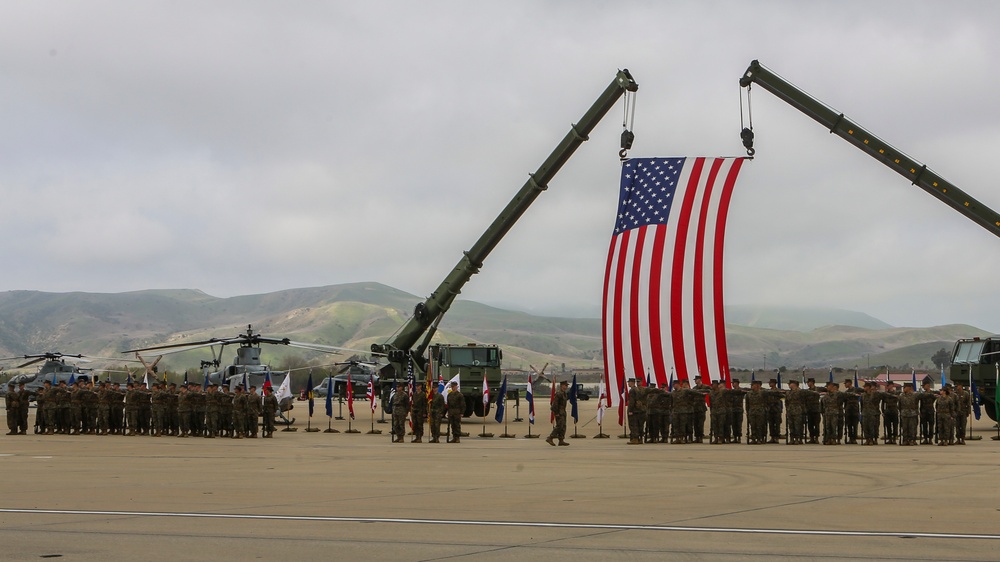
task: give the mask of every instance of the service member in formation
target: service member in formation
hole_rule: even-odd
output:
[[[188,438],[191,430],[190,426],[192,409],[191,396],[188,385],[181,384],[177,399],[177,412],[179,428],[178,437],[184,438]]]
[[[219,412],[219,403],[216,397],[217,390],[216,385],[211,384],[206,388],[205,399],[205,431],[203,437],[208,438],[214,438],[218,435]]]
[[[699,375],[694,377],[695,384],[691,389],[701,394],[700,398],[693,401],[692,425],[693,429],[693,441],[701,444],[704,440],[705,424],[708,410],[708,406],[705,399],[712,391],[712,387],[703,383],[703,378]]]
[[[257,394],[255,385],[251,385],[247,394],[247,406],[246,420],[247,436],[250,438],[257,438],[259,429],[258,419],[261,415],[262,407],[262,398]]]
[[[965,445],[965,439],[969,415],[972,407],[972,396],[970,392],[964,389],[964,384],[960,382],[956,382],[952,393],[954,402],[955,444],[960,445]]]
[[[953,444],[954,417],[954,404],[951,395],[952,388],[950,384],[945,384],[935,400],[935,404],[937,435],[938,446],[945,446]]]
[[[444,397],[437,391],[437,387],[433,385],[430,388],[431,398],[429,406],[430,443],[439,443],[440,433],[440,427],[446,408]]]
[[[554,395],[549,408],[554,415],[554,424],[551,432],[546,441],[549,445],[556,446],[554,440],[558,439],[558,446],[567,446],[570,444],[565,441],[565,437],[567,417],[566,409],[568,401],[567,392],[569,382],[564,380],[560,382],[559,389]]]
[[[746,395],[746,410],[748,421],[749,430],[748,437],[748,444],[762,444],[766,442],[767,438],[767,433],[768,397],[762,389],[762,382],[754,379],[751,383],[751,389]]]
[[[392,410],[392,443],[403,443],[405,439],[406,420],[411,406],[406,384],[399,384],[396,391],[393,393],[391,402]]]
[[[723,444],[730,442],[730,429],[731,407],[726,396],[726,388],[723,382],[720,380],[712,383],[712,390],[709,396],[710,405],[710,443],[715,444]]]
[[[778,444],[781,434],[781,425],[783,409],[782,399],[784,391],[778,387],[778,382],[775,378],[768,381],[769,387],[766,391],[767,401],[767,416],[768,430],[770,437],[767,443]]]
[[[824,423],[823,440],[823,445],[838,445],[842,443],[843,433],[843,427],[844,405],[846,401],[856,401],[855,395],[841,392],[837,383],[830,381],[827,385],[827,391],[820,401],[823,411],[823,419]]]
[[[279,403],[271,387],[265,387],[262,402],[263,430],[262,438],[272,438],[275,427],[274,419],[278,412],[279,407]]]
[[[246,421],[247,397],[243,390],[243,386],[239,385],[235,388],[233,400],[232,413],[233,434],[231,438],[238,439],[243,438],[246,432]]]
[[[124,416],[125,408],[125,393],[121,388],[120,383],[114,382],[111,388],[111,407],[109,425],[111,433],[118,435],[123,435],[125,431],[125,420]]]
[[[627,414],[629,427],[629,444],[641,444],[643,437],[641,418],[645,416],[645,412],[640,412],[640,402],[639,390],[633,377],[628,380],[628,389],[626,397],[628,410]]]
[[[901,437],[900,444],[904,446],[913,446],[917,445],[917,441],[921,396],[914,392],[914,387],[912,383],[903,383],[903,392],[899,396],[899,410],[901,422]]]
[[[896,444],[899,436],[899,393],[894,382],[889,381],[883,394],[882,409],[882,414],[884,429],[884,439],[886,444]]]
[[[224,384],[220,386],[220,392],[217,393],[216,398],[219,405],[219,435],[225,437],[232,437],[233,421],[233,396],[229,391],[228,385]]]
[[[646,423],[646,440],[651,443],[661,442],[666,444],[669,440],[670,417],[672,409],[672,396],[667,392],[666,383],[659,388],[650,387],[647,391],[646,404],[647,408]]]
[[[108,382],[101,382],[97,392],[98,403],[97,408],[97,428],[100,435],[107,435],[110,430],[111,398],[112,391]]]
[[[50,397],[52,388],[51,381],[47,380],[43,382],[43,386],[35,395],[36,406],[35,429],[35,434],[45,434],[47,431],[47,424],[46,405]]]
[[[446,401],[450,432],[451,432],[451,443],[460,443],[462,418],[466,408],[464,396],[459,390],[457,381],[450,383],[451,390],[448,394]]]
[[[817,388],[814,377],[807,379],[807,387],[804,391],[804,399],[809,437],[810,444],[818,444],[819,442],[822,414],[820,402],[823,390],[825,389]]]
[[[927,376],[922,383],[922,392],[919,393],[920,413],[920,427],[922,440],[920,444],[932,444],[932,440],[935,435],[935,406],[936,396],[932,389],[932,382]]]
[[[14,384],[9,384],[5,397],[5,402],[8,431],[7,435],[17,435],[19,422],[19,397],[15,390]]]
[[[788,382],[789,390],[785,392],[786,426],[787,435],[786,444],[791,445],[798,445],[805,443],[805,418],[806,414],[805,401],[805,393],[809,391],[800,389],[800,385],[799,381],[793,379]]]
[[[848,378],[844,380],[843,422],[844,428],[844,437],[847,444],[857,444],[858,427],[861,414],[859,397],[861,390],[855,387],[852,379]]]
[[[747,391],[740,387],[740,379],[732,379],[732,388],[726,391],[726,398],[729,403],[731,415],[729,425],[731,432],[731,443],[741,443],[743,438],[744,416],[744,401]]]
[[[413,424],[413,443],[421,443],[424,431],[424,423],[426,422],[428,410],[428,397],[425,390],[426,387],[424,383],[417,384],[417,390],[413,397],[411,408],[411,413]]]
[[[861,415],[862,425],[863,445],[873,446],[878,444],[881,408],[884,396],[882,392],[877,392],[875,383],[869,381],[864,383],[864,390],[861,396]]]

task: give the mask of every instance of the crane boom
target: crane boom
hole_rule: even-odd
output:
[[[821,124],[834,133],[881,162],[927,192],[995,235],[1000,237],[1000,215],[929,169],[926,165],[911,158],[834,110],[782,78],[754,59],[740,80],[741,87],[748,87],[752,84],[757,84]],[[748,150],[752,150],[752,134],[748,142],[744,135]]]
[[[555,149],[533,174],[471,248],[465,252],[458,263],[429,297],[415,306],[414,313],[395,335],[384,344],[372,344],[372,352],[387,354],[390,362],[396,364],[401,363],[405,354],[410,351],[418,365],[423,368],[423,361],[420,356],[430,340],[436,321],[446,312],[469,279],[480,270],[485,259],[541,192],[547,189],[549,182],[583,142],[587,140],[590,133],[625,92],[635,92],[639,88],[626,68],[618,72],[615,78],[577,124],[572,125],[569,132]],[[423,336],[423,341],[417,349],[413,348]]]

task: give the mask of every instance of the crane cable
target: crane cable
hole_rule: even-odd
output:
[[[753,146],[754,136],[752,122],[751,87],[751,84],[746,85],[747,112],[747,122],[745,127],[744,121],[743,98],[742,87],[740,93],[740,107],[741,131],[740,136],[747,153],[748,158],[752,159],[755,154],[755,150]]]
[[[627,152],[632,146],[634,139],[634,134],[632,131],[634,124],[636,100],[636,93],[625,90],[624,94],[623,115],[623,131],[621,137],[621,149],[619,153],[620,160],[623,162],[627,159]]]

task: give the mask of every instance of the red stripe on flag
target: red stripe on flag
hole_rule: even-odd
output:
[[[704,306],[700,303],[704,303],[704,249],[709,210],[712,192],[719,170],[723,163],[723,159],[713,159],[702,196],[695,238],[694,252],[693,291],[693,321],[695,334],[705,334]],[[697,373],[701,375],[703,384],[711,384],[711,374],[709,369],[705,338],[701,337],[694,338]]]
[[[658,387],[666,383],[667,378],[662,339],[661,309],[662,272],[666,235],[668,226],[659,226],[655,228],[652,252],[652,261],[650,265],[649,300],[648,307],[649,319],[650,343],[653,360],[653,368]]]
[[[642,312],[640,306],[641,286],[642,254],[647,226],[636,228],[635,235],[634,247],[629,249],[628,254],[632,256],[631,265],[631,278],[629,284],[629,336],[629,342],[631,351],[632,369],[637,379],[644,377],[646,372],[642,359],[642,341],[640,333],[640,321]]]
[[[608,302],[609,289],[608,282],[610,277],[613,260],[616,237],[612,237],[608,253],[605,276],[605,284],[603,290],[603,305],[602,309],[603,321],[603,326],[602,335],[604,350],[609,350],[607,313],[609,301]],[[620,372],[616,367],[612,372],[609,355],[606,351],[604,354],[604,376],[606,384],[610,389],[611,376],[614,376],[616,384],[620,378]],[[608,405],[611,406],[610,393]]]
[[[726,223],[733,190],[744,159],[740,158],[735,160],[730,168],[725,181],[721,195],[715,234],[715,244],[713,250],[715,264],[713,285],[715,322],[716,331],[715,335],[720,371],[726,383],[726,388],[732,388],[731,376],[729,367],[725,328],[723,293],[723,255]]]
[[[670,299],[671,319],[671,335],[674,361],[680,381],[688,380],[687,365],[684,348],[683,299],[683,285],[684,261],[692,209],[698,183],[704,163],[705,158],[696,158],[693,163],[688,183],[685,187],[682,205],[675,228],[677,232],[675,241],[671,274],[672,278]]]
[[[627,252],[623,250],[628,247],[631,232],[627,231],[617,237],[619,242],[618,247],[618,262],[616,267],[614,300],[612,304],[614,312],[613,317],[614,342],[615,342],[614,352],[616,372],[620,377],[627,378],[625,370],[624,348],[622,334],[622,302],[624,287],[623,277],[627,262]]]

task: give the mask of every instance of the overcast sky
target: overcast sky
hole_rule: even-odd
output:
[[[155,288],[194,288],[221,297],[348,282],[377,281],[426,297],[615,76],[617,68],[629,68],[639,85],[633,156],[741,155],[738,79],[754,58],[926,165],[994,209],[1000,209],[1000,181],[994,165],[999,139],[1000,3],[832,2],[240,2],[12,2],[0,4],[0,264],[0,290],[119,292]],[[863,311],[899,327],[967,323],[1000,333],[1000,240],[758,87],[752,99],[758,158],[745,167],[731,206],[725,261],[726,303],[819,306]],[[498,247],[463,292],[463,298],[537,311],[598,310],[608,244],[616,210],[622,109],[613,110]]]

